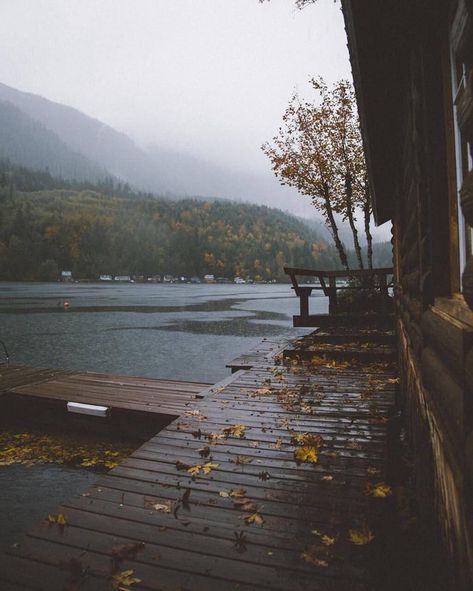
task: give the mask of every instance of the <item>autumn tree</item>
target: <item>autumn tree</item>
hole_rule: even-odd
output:
[[[323,215],[332,235],[342,266],[348,270],[348,262],[345,247],[341,240],[336,214],[349,224],[352,232],[354,248],[359,268],[364,266],[356,219],[357,213],[363,212],[365,233],[368,246],[368,266],[372,269],[372,247],[370,230],[371,202],[361,136],[353,88],[347,80],[340,80],[330,90],[321,78],[312,78],[310,84],[316,95],[314,100],[302,100],[296,92],[292,97],[284,114],[282,126],[271,142],[267,142],[261,147],[271,162],[273,171],[282,184],[294,187],[302,194],[310,197],[314,205]]]

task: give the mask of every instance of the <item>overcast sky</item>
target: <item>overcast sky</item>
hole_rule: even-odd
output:
[[[322,74],[330,81],[351,75],[340,7],[331,0],[320,0],[319,5],[296,11],[293,0],[274,0],[261,4],[256,0],[0,0],[0,80],[4,83],[75,107],[127,133],[140,143],[152,143],[175,148],[240,168],[260,169],[268,164],[259,149],[261,143],[275,134],[283,111],[294,88],[303,90],[310,75]]]
[[[329,82],[351,76],[343,20],[338,2],[323,0],[300,11],[295,9],[293,0],[274,0],[261,4],[256,0],[0,0],[0,82],[72,106],[126,133],[143,146],[154,144],[184,152],[240,170],[267,171],[270,164],[259,147],[276,133],[283,112],[294,89],[304,94],[309,76],[322,75]],[[311,211],[306,201],[304,212]]]

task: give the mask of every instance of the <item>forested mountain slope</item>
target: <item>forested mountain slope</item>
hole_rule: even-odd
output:
[[[100,274],[151,276],[157,274],[200,276],[209,273],[222,277],[249,276],[257,280],[287,280],[282,267],[286,263],[302,266],[333,267],[336,259],[333,250],[297,218],[267,207],[217,200],[210,202],[195,200],[172,201],[133,194],[128,197],[106,195],[97,187],[93,190],[63,189],[22,192],[12,185],[8,174],[2,172],[0,176],[0,279],[54,279],[60,270],[72,270],[76,278],[96,279]]]

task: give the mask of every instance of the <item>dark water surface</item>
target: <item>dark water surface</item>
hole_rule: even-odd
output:
[[[289,285],[218,285],[5,283],[0,282],[0,336],[9,350],[11,362],[44,367],[56,367],[109,373],[215,382],[229,374],[224,364],[257,344],[262,338],[282,334],[300,334],[300,329],[292,329],[292,315],[298,312],[298,301]],[[313,312],[326,311],[326,298],[313,297],[310,302]],[[67,312],[63,309],[64,300],[71,304]]]
[[[215,382],[230,374],[225,364],[254,346],[263,338],[283,334],[301,334],[301,329],[292,329],[292,315],[298,312],[298,301],[288,285],[213,285],[0,283],[0,338],[6,345],[12,363],[130,375]],[[0,466],[0,552],[8,545],[21,541],[21,535],[50,513],[64,500],[79,495],[98,479],[98,474],[84,469],[52,465],[31,466]],[[326,311],[326,298],[312,298],[312,311]],[[70,302],[69,311],[64,310],[64,301]],[[5,360],[0,347],[0,362]]]

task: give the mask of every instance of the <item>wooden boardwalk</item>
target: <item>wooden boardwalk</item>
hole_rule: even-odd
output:
[[[211,388],[211,384],[183,381],[110,375],[94,373],[32,368],[21,366],[2,366],[0,370],[0,394],[7,394],[11,396],[39,398],[52,401],[75,402],[107,406],[112,409],[136,411],[174,416],[180,416],[198,399],[202,398]]]
[[[389,499],[381,495],[387,480],[388,430],[394,407],[395,372],[391,364],[357,364],[318,358],[314,364],[282,365],[278,357],[256,364],[252,369],[239,371],[150,440],[83,494],[64,503],[56,512],[65,515],[65,526],[42,521],[0,561],[1,591],[36,590],[101,591],[111,589],[187,591],[257,591],[359,591],[378,590],[375,568],[385,540],[384,517]],[[118,583],[130,570],[128,584]]]

